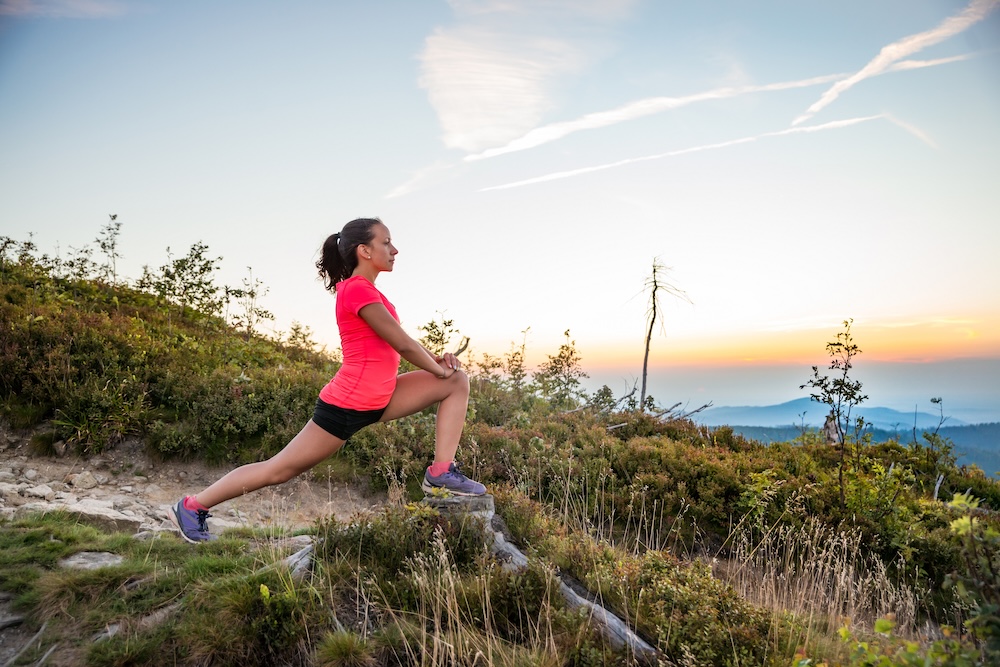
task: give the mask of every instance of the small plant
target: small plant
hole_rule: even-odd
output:
[[[861,392],[862,383],[849,377],[854,358],[863,351],[855,344],[851,333],[852,319],[843,321],[844,330],[836,335],[836,340],[827,343],[826,351],[832,359],[828,369],[836,372],[832,375],[821,375],[818,366],[812,366],[813,377],[804,384],[800,388],[812,387],[811,398],[830,407],[838,437],[839,455],[839,472],[838,476],[841,507],[846,507],[845,472],[848,443],[848,431],[852,409],[869,398]],[[859,432],[864,426],[864,422],[858,418],[851,441],[857,445]]]
[[[533,378],[541,396],[549,400],[554,408],[565,409],[574,407],[579,399],[584,398],[585,394],[581,388],[580,378],[590,377],[581,368],[581,358],[577,350],[575,341],[571,339],[569,329],[564,332],[565,341],[560,347],[556,355],[549,355],[534,374]]]

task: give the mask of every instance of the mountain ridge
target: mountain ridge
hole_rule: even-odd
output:
[[[724,406],[714,407],[692,416],[693,420],[706,426],[751,426],[774,427],[791,425],[813,427],[822,426],[829,411],[827,406],[808,397],[768,406]],[[859,416],[874,427],[890,431],[905,428],[927,429],[937,427],[942,424],[942,417],[928,412],[903,412],[892,408],[856,406],[851,413],[851,417]],[[944,423],[950,426],[965,426],[967,422],[946,415]]]

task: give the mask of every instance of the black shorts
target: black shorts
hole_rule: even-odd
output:
[[[352,435],[361,429],[379,421],[385,411],[385,408],[374,410],[358,411],[326,403],[318,398],[312,420],[324,430],[338,438],[346,441]]]

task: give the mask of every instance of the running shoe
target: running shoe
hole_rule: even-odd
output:
[[[454,495],[465,496],[478,496],[486,494],[486,487],[482,484],[468,478],[460,472],[457,464],[452,462],[446,472],[439,476],[432,476],[429,470],[426,471],[422,485],[424,492],[430,494],[435,489],[445,489]]]
[[[184,507],[184,500],[183,498],[168,511],[168,517],[179,530],[184,539],[195,544],[216,539],[216,536],[210,535],[207,524],[207,519],[212,515],[206,510],[189,510]]]

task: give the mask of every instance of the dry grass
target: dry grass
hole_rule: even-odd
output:
[[[730,559],[713,561],[713,574],[729,583],[746,600],[792,621],[785,626],[804,635],[789,638],[789,645],[807,644],[817,636],[830,636],[844,623],[871,629],[876,619],[891,614],[895,619],[898,634],[911,635],[917,622],[918,596],[914,590],[893,580],[884,563],[874,556],[865,554],[860,532],[834,532],[816,522],[810,522],[800,527],[780,526],[769,531],[759,540],[751,540],[749,531],[732,537],[733,551]]]

